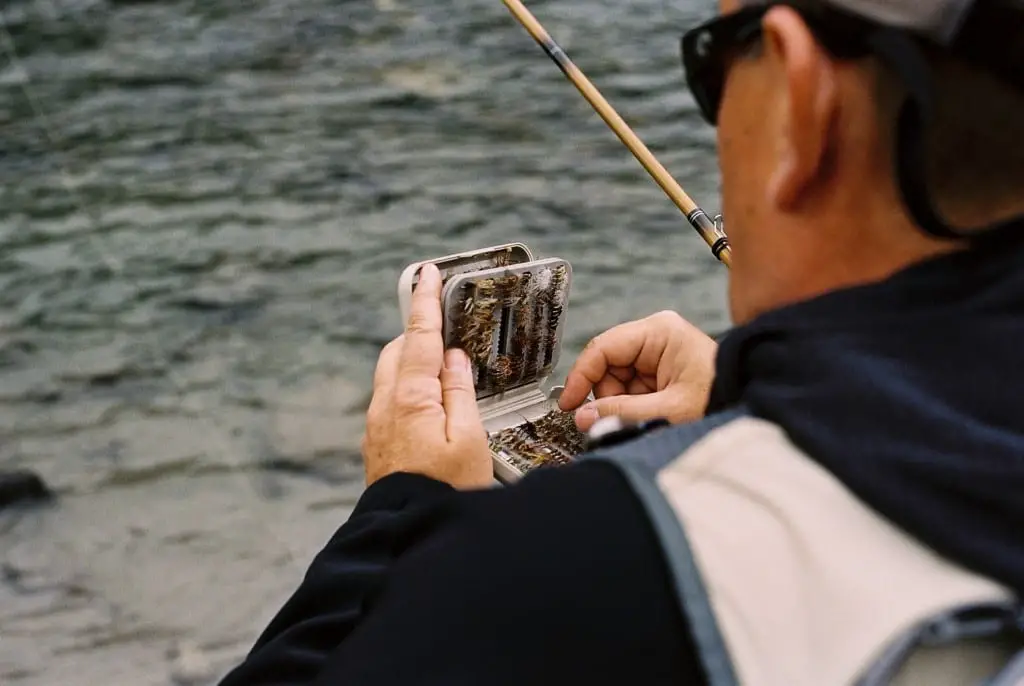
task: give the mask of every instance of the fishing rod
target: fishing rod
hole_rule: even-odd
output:
[[[711,219],[688,195],[584,74],[573,62],[520,0],[501,0],[518,21],[551,58],[673,202],[683,213],[691,225],[707,243],[715,257],[727,266],[731,266],[731,251],[726,234],[720,222]]]

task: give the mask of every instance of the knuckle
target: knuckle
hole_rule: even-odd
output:
[[[662,310],[648,317],[649,321],[659,324],[677,325],[679,323],[684,321],[680,314],[672,310]]]
[[[435,384],[410,380],[396,393],[393,403],[394,411],[404,414],[415,413],[432,406],[436,400]]]
[[[392,353],[403,343],[404,339],[404,334],[393,339],[386,344],[383,348],[380,356],[383,357]]]
[[[638,322],[626,322],[601,333],[590,340],[584,348],[589,365],[600,364],[606,364],[608,355],[620,349],[630,341]]]
[[[448,377],[445,381],[444,389],[446,392],[469,393],[474,393],[475,389],[472,381],[462,377],[456,378]]]
[[[592,339],[588,345],[596,349],[602,349],[613,348],[630,339],[638,328],[644,325],[645,320],[635,320],[620,324],[601,333]]]
[[[418,404],[411,393],[404,393],[397,395],[392,405],[394,413],[404,414],[414,409]]]
[[[587,353],[593,352],[595,350],[599,349],[608,336],[608,332],[604,332],[597,335],[590,339],[583,348],[582,352]]]
[[[406,331],[411,334],[433,333],[438,330],[428,315],[422,312],[413,312],[409,318]]]

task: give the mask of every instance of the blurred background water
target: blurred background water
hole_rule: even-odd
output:
[[[0,466],[37,470],[60,495],[53,507],[0,512],[0,684],[210,684],[241,656],[300,579],[312,555],[346,517],[362,488],[358,444],[378,348],[400,331],[395,286],[401,268],[417,259],[514,240],[573,263],[575,276],[560,376],[589,337],[611,325],[671,307],[712,333],[727,328],[724,271],[666,198],[498,0],[137,0],[28,0],[0,4]],[[531,9],[693,196],[713,212],[719,203],[713,131],[702,123],[683,85],[677,47],[680,31],[713,12],[711,0],[536,0]]]

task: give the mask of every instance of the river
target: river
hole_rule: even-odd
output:
[[[59,494],[53,505],[0,512],[0,683],[21,686],[206,684],[238,661],[361,493],[359,441],[376,352],[401,330],[395,288],[400,269],[417,259],[514,240],[526,241],[537,254],[569,259],[575,271],[560,376],[589,337],[611,325],[671,307],[712,333],[727,328],[725,273],[673,206],[498,0],[181,0],[35,0],[5,2],[0,16],[0,469],[31,468]],[[683,83],[677,47],[681,30],[714,11],[709,0],[538,0],[529,7],[698,202],[717,211],[718,185],[713,130],[701,121]]]

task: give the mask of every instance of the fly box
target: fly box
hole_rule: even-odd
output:
[[[576,428],[572,413],[562,412],[556,404],[562,387],[545,390],[544,385],[559,360],[572,276],[570,263],[558,258],[536,259],[528,247],[520,243],[514,243],[418,262],[407,267],[400,276],[398,292],[403,322],[408,321],[412,294],[422,265],[433,262],[442,274],[443,336],[446,348],[461,347],[473,363],[478,406],[489,437],[496,479],[504,483],[513,482],[532,469],[567,464],[583,450],[584,435]]]

